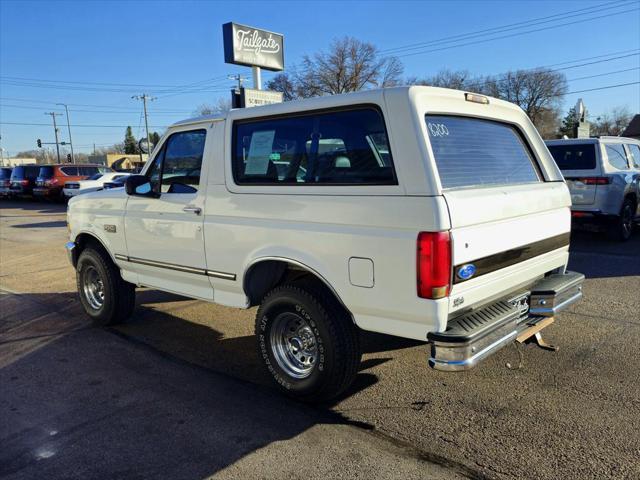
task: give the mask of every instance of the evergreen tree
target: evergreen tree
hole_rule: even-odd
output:
[[[577,126],[576,114],[574,106],[568,110],[567,114],[562,121],[562,125],[559,130],[559,133],[561,137],[565,135],[570,138],[575,138],[575,130]]]
[[[124,154],[134,154],[138,153],[138,148],[136,139],[133,135],[131,126],[128,126],[126,130],[124,141]]]

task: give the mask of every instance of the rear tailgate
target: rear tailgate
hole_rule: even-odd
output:
[[[548,272],[565,265],[567,260],[570,228],[570,199],[566,185],[561,181],[543,181],[546,177],[543,166],[518,125],[489,119],[446,115],[426,115],[427,131],[451,221],[453,281],[450,297],[450,313],[491,301],[511,292],[515,293]]]
[[[508,291],[524,287],[538,277],[567,263],[570,226],[569,197],[565,185],[557,182],[548,182],[526,187],[508,186],[498,189],[449,191],[444,194],[450,213],[452,228],[452,245],[453,283],[450,298],[450,312],[488,301]],[[465,265],[473,265],[476,273],[468,280],[461,279],[457,272]]]

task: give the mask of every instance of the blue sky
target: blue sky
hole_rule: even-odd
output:
[[[348,35],[371,42],[382,50],[403,47],[399,52],[407,76],[428,76],[444,68],[468,70],[475,74],[498,74],[508,70],[541,66],[566,69],[570,92],[640,81],[640,1],[372,1],[280,2],[74,1],[0,1],[0,127],[2,146],[9,155],[35,147],[36,138],[52,141],[51,117],[43,112],[65,110],[55,104],[61,102],[69,104],[75,150],[90,152],[93,143],[102,146],[123,140],[124,127],[131,124],[137,137],[144,134],[140,103],[129,97],[146,91],[159,98],[150,104],[150,123],[157,130],[192,113],[198,105],[226,97],[233,83],[225,75],[239,73],[250,77],[250,69],[223,63],[221,24],[232,20],[285,34],[285,60],[288,67],[299,61],[302,55],[325,48],[333,38]],[[624,105],[633,113],[640,112],[640,84],[568,95],[564,103],[567,109],[581,96],[593,116]],[[407,46],[540,18],[535,26],[516,26],[506,32],[409,50]],[[60,117],[62,140],[67,139],[65,117]],[[201,82],[186,94],[183,86]],[[555,14],[565,14],[553,19],[541,19]],[[44,125],[12,125],[8,122]],[[486,39],[508,35],[513,36],[491,40]],[[523,31],[545,29],[520,35]]]

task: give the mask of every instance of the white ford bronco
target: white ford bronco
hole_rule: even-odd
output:
[[[270,375],[285,393],[310,402],[334,398],[351,385],[361,358],[359,329],[426,341],[431,344],[429,365],[440,370],[465,370],[510,342],[546,327],[556,313],[581,298],[583,275],[567,271],[571,197],[562,176],[540,136],[523,111],[508,102],[460,91],[426,87],[403,87],[332,96],[231,111],[226,114],[186,120],[169,127],[141,174],[128,177],[124,187],[90,193],[70,199],[68,210],[70,241],[66,247],[77,274],[78,295],[88,315],[101,325],[122,322],[133,313],[136,287],[148,287],[237,308],[259,306],[255,325],[259,355]]]

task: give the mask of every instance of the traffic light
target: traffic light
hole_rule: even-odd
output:
[[[37,144],[38,148],[42,148],[42,144],[41,139],[37,139]]]
[[[70,163],[71,163],[72,159],[71,154],[67,154],[67,162]]]

